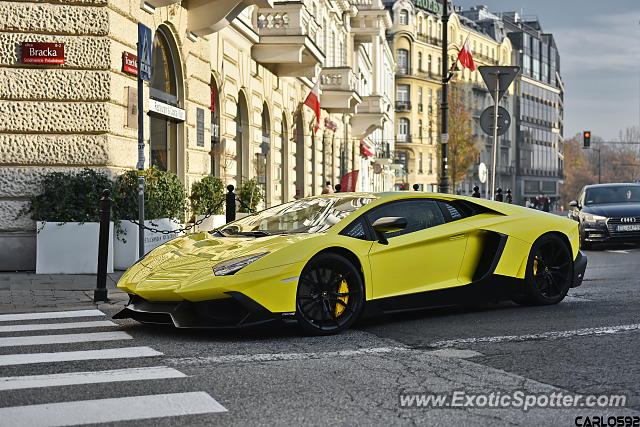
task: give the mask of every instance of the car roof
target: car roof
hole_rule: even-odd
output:
[[[640,183],[605,183],[603,184],[595,184],[587,185],[584,187],[585,189],[596,188],[619,187],[621,186],[630,187],[628,186],[636,187],[640,187]]]

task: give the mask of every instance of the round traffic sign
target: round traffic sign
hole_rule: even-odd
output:
[[[494,107],[492,106],[485,109],[482,113],[480,117],[480,125],[484,132],[490,135],[493,135],[494,117]],[[497,133],[499,136],[504,134],[508,129],[511,122],[511,118],[509,113],[506,109],[502,107],[498,107],[498,131]]]
[[[488,175],[488,170],[486,164],[482,162],[479,165],[478,171],[479,179],[482,184],[486,183]]]

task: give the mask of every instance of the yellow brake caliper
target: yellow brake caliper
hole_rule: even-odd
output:
[[[343,296],[338,296],[337,299],[343,302],[345,305],[339,303],[335,303],[335,316],[338,317],[345,311],[346,307],[345,306],[348,302],[348,296],[347,295]],[[338,287],[337,293],[342,294],[340,293],[345,293],[345,294],[349,292],[347,281],[343,278]]]
[[[533,269],[533,275],[535,276],[537,275],[538,265],[538,261],[537,257],[534,258]]]

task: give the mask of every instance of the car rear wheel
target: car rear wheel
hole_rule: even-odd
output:
[[[531,305],[549,305],[558,303],[565,297],[571,284],[573,272],[573,262],[570,249],[558,235],[549,234],[541,237],[532,246],[527,264],[525,278],[525,297],[517,302]]]
[[[323,335],[336,334],[347,328],[355,322],[361,313],[364,305],[364,292],[363,281],[359,271],[349,260],[342,256],[332,253],[325,253],[313,258],[305,267],[300,277],[298,285],[296,307],[296,315],[299,324],[305,332],[316,335]]]

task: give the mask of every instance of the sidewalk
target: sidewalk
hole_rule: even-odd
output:
[[[110,307],[123,306],[128,300],[128,295],[116,288],[117,281],[124,272],[120,271],[108,275],[107,284],[109,303],[102,302],[95,304],[92,299],[96,285],[96,275],[53,275],[47,274],[37,275],[33,272],[0,272],[0,313],[25,312],[54,310],[105,306]]]

